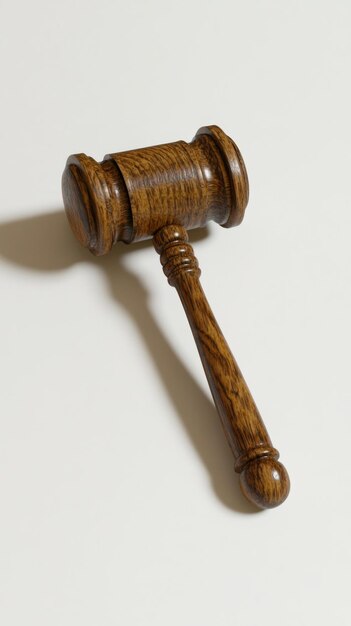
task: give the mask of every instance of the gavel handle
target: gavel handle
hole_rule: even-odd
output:
[[[273,446],[258,410],[237,364],[219,327],[207,300],[199,280],[200,270],[192,248],[188,241],[187,231],[181,226],[172,225],[161,228],[154,236],[154,246],[160,257],[164,272],[170,285],[176,287],[188,319],[222,425],[235,460],[235,471],[240,474],[240,485],[245,496],[259,508],[272,508],[282,503],[288,495],[290,484],[288,474],[284,466],[278,462],[279,454]]]

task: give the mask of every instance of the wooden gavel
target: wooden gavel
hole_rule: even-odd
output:
[[[259,508],[271,508],[283,503],[289,492],[289,478],[285,467],[278,461],[279,453],[273,446],[258,410],[238,366],[216,321],[200,283],[200,269],[192,247],[188,242],[187,230],[203,226],[211,219],[225,227],[237,226],[242,220],[248,200],[248,179],[244,163],[236,144],[217,125],[200,128],[190,144],[182,141],[107,155],[101,163],[84,154],[77,154],[69,157],[63,174],[62,185],[65,208],[72,229],[79,242],[97,256],[107,253],[118,240],[128,243],[152,238],[170,285],[176,287],[188,319],[217,409],[229,444],[235,459],[235,471],[240,474],[240,485],[245,496]]]

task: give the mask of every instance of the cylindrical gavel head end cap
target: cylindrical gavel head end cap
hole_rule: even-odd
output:
[[[260,457],[249,462],[244,468],[240,475],[240,484],[242,491],[246,498],[256,506],[263,509],[276,507],[283,503],[289,494],[290,486],[290,482],[288,474],[284,466],[278,461],[270,457]]]
[[[221,157],[221,161],[225,167],[230,193],[230,212],[225,222],[220,224],[224,227],[228,228],[239,225],[242,222],[249,199],[249,184],[247,172],[243,158],[238,147],[232,139],[224,133],[222,129],[215,125],[202,127],[196,132],[195,140],[205,136],[210,137],[215,144]]]
[[[62,177],[62,192],[67,217],[74,234],[81,244],[95,254],[103,254],[109,250],[113,243],[114,230],[111,223],[113,215],[111,203],[115,203],[119,200],[112,196],[103,170],[100,164],[90,157],[84,154],[77,154],[69,157]]]

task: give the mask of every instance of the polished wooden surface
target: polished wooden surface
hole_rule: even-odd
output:
[[[200,128],[191,144],[183,141],[107,155],[101,163],[83,154],[73,155],[68,159],[62,182],[65,209],[72,228],[78,240],[95,254],[105,254],[118,241],[129,243],[153,237],[155,249],[159,253],[164,272],[170,285],[176,288],[186,313],[224,430],[235,460],[235,471],[239,473],[241,488],[246,497],[260,508],[271,508],[283,503],[289,492],[289,477],[283,465],[278,462],[279,453],[273,446],[250,392],[210,308],[200,282],[200,268],[188,240],[187,229],[199,227],[212,220],[227,228],[239,224],[243,218],[248,199],[248,181],[244,163],[236,144],[217,125]]]
[[[224,430],[235,459],[235,469],[240,475],[241,487],[247,498],[262,508],[272,508],[283,502],[289,493],[289,477],[284,467],[277,461],[279,454],[272,444],[258,410],[237,364],[211,310],[199,280],[200,270],[186,231],[183,227],[173,226],[165,226],[157,232],[154,238],[154,245],[160,257],[164,272],[170,285],[176,287],[186,313]]]
[[[212,220],[226,227],[239,224],[243,217],[248,198],[248,184],[245,166],[239,151],[234,143],[222,130],[215,126],[200,128],[191,143],[180,141],[168,144],[107,155],[101,164],[84,154],[71,155],[68,160],[63,176],[63,193],[66,212],[72,228],[79,241],[97,255],[106,254],[116,241],[130,242],[151,238],[158,229],[167,224],[178,224],[190,229],[205,225],[208,221]]]

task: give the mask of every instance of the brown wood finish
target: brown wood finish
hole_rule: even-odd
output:
[[[205,225],[210,219],[224,226],[229,227],[241,223],[248,199],[248,183],[245,167],[239,151],[232,140],[216,126],[200,128],[191,144],[181,141],[168,144],[108,155],[99,163],[84,154],[73,155],[69,157],[63,176],[63,194],[66,211],[72,228],[79,241],[97,255],[106,254],[117,240],[129,243],[152,237],[157,230],[165,225],[179,224],[189,229]]]
[[[248,181],[245,166],[237,146],[222,130],[215,126],[200,128],[191,143],[179,142],[108,155],[100,164],[84,154],[72,155],[68,160],[63,176],[63,196],[68,219],[78,240],[95,254],[105,254],[118,241],[129,243],[152,237],[169,284],[176,288],[186,313],[224,430],[235,459],[235,471],[239,473],[241,488],[246,497],[260,508],[271,508],[283,503],[289,492],[289,477],[283,465],[278,462],[279,453],[273,446],[248,388],[210,308],[199,280],[200,270],[192,248],[188,241],[187,229],[203,226],[210,219],[227,228],[241,223],[248,200]]]

